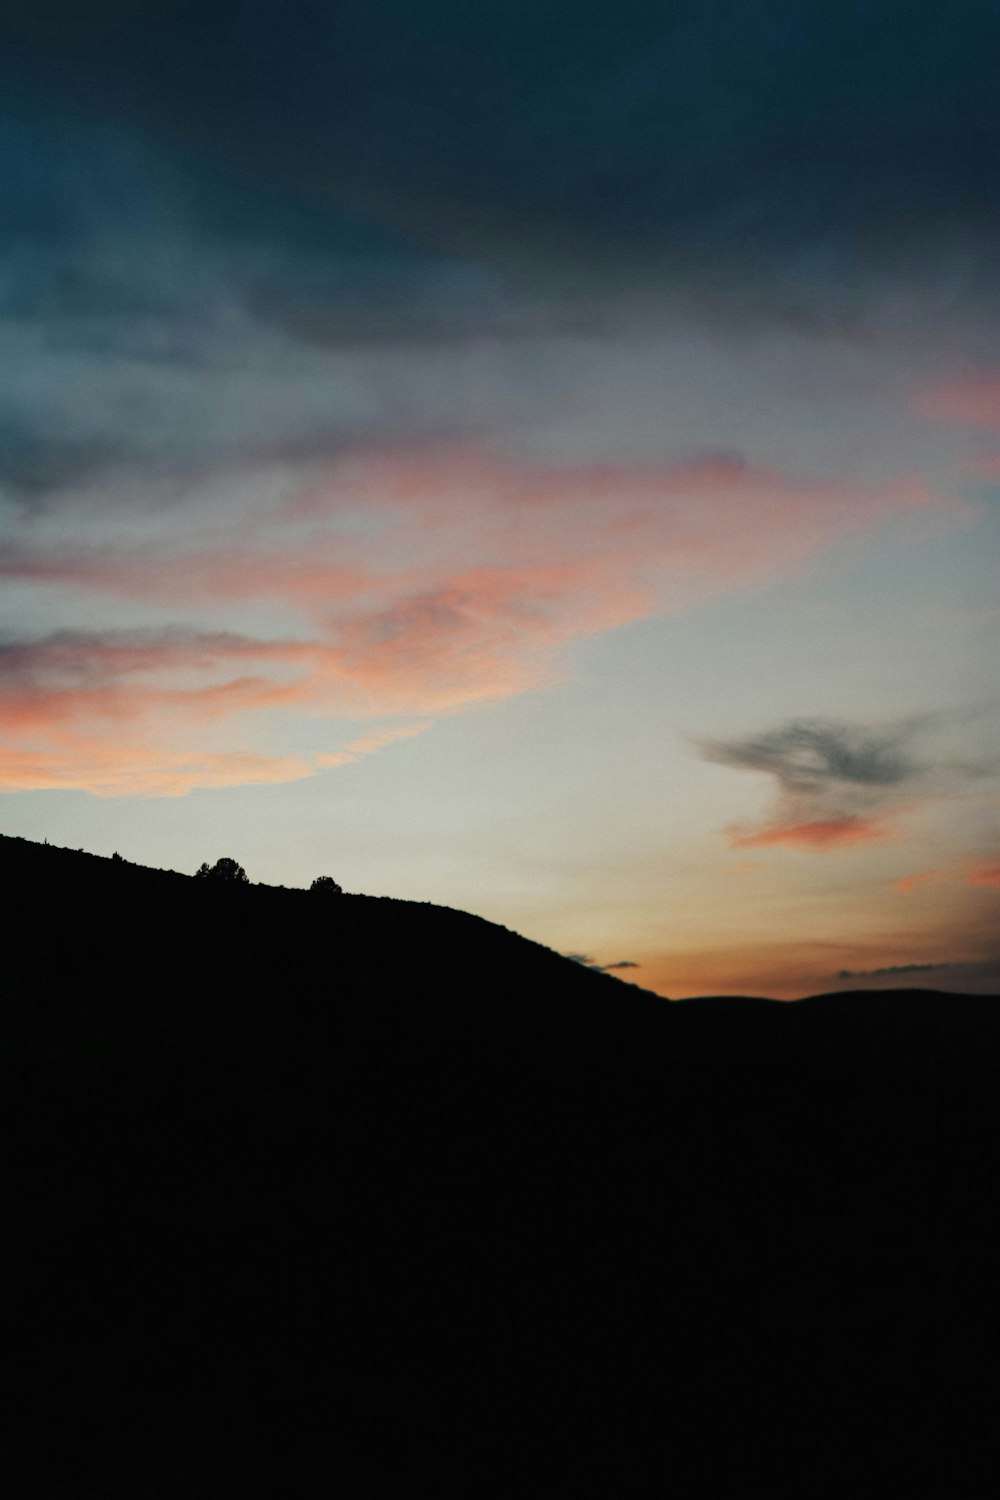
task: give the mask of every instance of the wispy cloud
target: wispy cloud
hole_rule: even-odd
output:
[[[920,886],[935,882],[945,877],[948,872],[941,869],[932,869],[921,871],[900,879],[893,883],[893,889],[902,894],[909,894]]]
[[[419,723],[385,727],[350,741],[343,751],[317,754],[315,760],[318,767],[326,769],[352,763],[367,755],[376,754],[388,745],[404,741],[424,733],[433,726],[430,720]]]
[[[704,759],[738,769],[758,770],[772,775],[785,793],[810,795],[826,791],[830,787],[892,787],[914,776],[916,767],[903,748],[913,734],[913,724],[877,730],[818,719],[792,721],[756,737],[730,741],[701,741],[701,751]]]
[[[735,828],[729,831],[729,841],[733,848],[755,848],[781,845],[809,850],[821,850],[866,842],[884,840],[894,836],[895,830],[887,820],[862,817],[856,814],[801,822],[779,822],[756,831],[742,832]]]
[[[960,969],[967,966],[960,963],[941,962],[943,963],[926,962],[885,966],[868,970],[856,970],[845,969],[838,971],[837,978],[842,979],[871,978],[877,977],[906,975],[938,970]]]
[[[927,714],[884,725],[858,725],[820,718],[793,720],[757,735],[730,740],[702,740],[697,745],[704,760],[739,770],[759,772],[772,778],[778,796],[772,814],[761,827],[732,825],[726,832],[733,848],[780,846],[821,851],[899,837],[901,818],[930,797],[946,795],[951,787],[981,780],[989,771],[989,765],[954,759],[939,748],[929,747],[921,741],[964,716]],[[905,889],[937,872],[926,872],[899,887]]]
[[[894,882],[893,889],[903,894],[909,894],[915,889],[925,884],[942,881],[959,882],[969,887],[1000,888],[1000,856],[962,859],[949,866],[918,872]]]
[[[261,502],[234,546],[228,485],[205,481],[196,511],[201,540],[191,545],[189,508],[158,507],[131,519],[127,549],[116,540],[116,517],[91,510],[81,533],[71,508],[18,528],[0,552],[0,576],[28,591],[58,586],[62,600],[182,612],[184,623],[130,632],[56,631],[36,640],[9,641],[0,654],[0,683],[10,732],[24,745],[27,784],[42,785],[45,765],[59,766],[58,735],[92,736],[111,721],[122,745],[156,743],[169,715],[169,742],[196,759],[206,749],[264,751],[267,716],[427,719],[543,687],[565,675],[570,643],[660,612],[680,612],[730,590],[781,576],[823,549],[899,515],[953,512],[953,505],[913,478],[856,486],[785,475],[714,457],[682,465],[557,466],[520,463],[466,447],[441,451],[360,451]],[[741,755],[789,784],[809,774],[802,755],[827,756],[824,776],[874,784],[897,768],[892,747],[816,740],[742,747]],[[249,629],[267,602],[283,609],[295,632],[280,638]],[[86,762],[65,749],[66,770],[53,770],[53,785],[70,773],[84,786]],[[337,756],[315,742],[308,763],[330,767]],[[230,727],[230,743],[210,746],[202,730]],[[20,786],[16,759],[8,763],[5,785]],[[240,628],[208,628],[221,611]]]
[[[599,972],[612,972],[641,967],[636,961],[624,960],[603,964],[596,963],[589,955],[572,952],[562,955],[567,959]]]
[[[961,377],[931,386],[917,394],[916,405],[919,414],[934,421],[965,427],[993,430],[1000,430],[1000,374],[995,371],[982,371],[974,375]]]
[[[728,834],[731,845],[738,848],[780,846],[819,851],[890,838],[895,832],[890,812],[899,799],[899,788],[914,779],[919,770],[907,748],[918,726],[914,722],[875,729],[820,719],[793,720],[759,735],[727,741],[699,741],[700,755],[710,763],[767,774],[775,782],[779,797],[773,815],[763,827],[730,827]]]
[[[995,996],[1000,992],[1000,960],[996,956],[973,960],[949,960],[889,965],[871,969],[839,970],[834,976],[838,985],[850,989],[890,990],[912,986],[916,988]]]
[[[100,797],[137,796],[164,797],[182,796],[196,789],[236,787],[256,783],[282,783],[313,775],[314,767],[302,757],[265,755],[240,750],[189,752],[128,740],[65,735],[53,737],[47,749],[38,751],[24,748],[0,749],[0,790],[83,790]]]

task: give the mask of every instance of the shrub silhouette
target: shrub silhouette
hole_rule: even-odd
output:
[[[310,890],[330,895],[342,894],[342,888],[331,876],[323,875],[315,878],[310,886]]]
[[[215,865],[210,867],[206,862],[201,865],[196,873],[198,878],[208,878],[233,884],[249,884],[245,869],[232,858],[225,857],[218,860]]]

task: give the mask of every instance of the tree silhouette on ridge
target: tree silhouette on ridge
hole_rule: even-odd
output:
[[[250,884],[245,870],[236,860],[228,857],[218,859],[214,866],[209,866],[206,861],[201,865],[196,873],[196,878],[207,878],[231,884]]]

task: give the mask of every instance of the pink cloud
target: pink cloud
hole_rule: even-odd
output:
[[[462,448],[441,452],[354,454],[293,502],[282,500],[235,546],[222,523],[195,547],[152,523],[146,540],[137,521],[131,546],[80,547],[69,535],[42,545],[30,538],[0,551],[0,575],[27,586],[54,583],[109,600],[140,600],[181,610],[189,625],[154,634],[60,635],[0,653],[0,690],[9,732],[25,747],[22,775],[60,786],[68,774],[95,790],[108,786],[103,751],[94,775],[55,765],[58,735],[88,736],[113,723],[125,765],[129,746],[140,756],[181,736],[205,775],[217,775],[204,755],[256,753],[269,716],[430,717],[544,687],[565,673],[564,650],[570,643],[660,612],[679,612],[725,592],[783,575],[826,547],[902,514],[957,514],[958,508],[913,476],[874,486],[799,479],[722,458],[681,466],[532,466]],[[286,608],[300,623],[288,640],[203,629],[204,611],[251,609],[263,600]],[[848,834],[801,833],[802,847],[846,841]],[[214,747],[213,735],[226,728],[236,746]],[[312,765],[332,764],[338,752],[316,752]],[[237,774],[238,760],[229,759],[224,774]],[[153,784],[141,769],[135,785]]]
[[[7,546],[0,554],[0,576],[26,581],[63,583],[109,595],[197,605],[221,600],[278,599],[325,621],[331,610],[389,592],[396,598],[434,591],[464,573],[482,586],[490,573],[559,591],[587,579],[601,587],[626,580],[640,608],[689,604],[723,588],[778,574],[820,548],[904,512],[959,512],[959,504],[935,494],[915,475],[871,487],[797,478],[726,459],[681,466],[532,467],[462,450],[437,455],[369,454],[333,470],[310,512],[320,528],[304,542],[297,540],[285,505],[256,528],[253,545],[233,545],[227,534],[192,550],[180,539],[169,545],[159,535],[145,547]],[[377,522],[372,535],[346,533],[335,524],[344,513],[363,510]]]
[[[982,453],[971,456],[962,462],[963,471],[979,479],[989,481],[1000,480],[1000,454],[994,453]]]
[[[975,375],[943,382],[920,393],[916,399],[916,408],[921,415],[934,421],[961,426],[988,429],[1000,428],[1000,372],[982,372]]]
[[[266,782],[286,782],[312,775],[314,768],[307,760],[292,756],[269,756],[245,751],[205,752],[172,751],[163,747],[115,739],[67,739],[40,750],[13,748],[0,750],[0,790],[15,791],[47,789],[84,790],[98,796],[181,796],[194,789],[229,787]]]

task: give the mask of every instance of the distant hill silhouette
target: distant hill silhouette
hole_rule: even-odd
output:
[[[3,1364],[7,1387],[2,1457],[22,1497],[229,1497],[396,1493],[557,1495],[732,1494],[788,1479],[799,1494],[815,1494],[818,1473],[849,1483],[863,1449],[877,1490],[927,1462],[943,1368],[954,1386],[986,1333],[981,1305],[994,1273],[1000,1019],[997,998],[905,990],[830,995],[790,1004],[735,997],[673,1004],[465,913],[416,903],[197,879],[0,837],[4,931],[0,1087],[5,1123]],[[963,1420],[979,1420],[972,1390]]]

